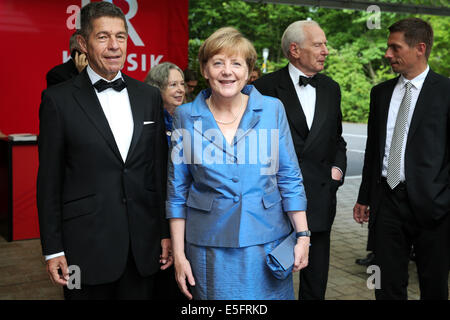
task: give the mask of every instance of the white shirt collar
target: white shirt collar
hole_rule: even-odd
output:
[[[104,81],[110,82],[114,81],[117,79],[122,78],[122,76],[121,71],[118,71],[117,75],[112,80],[108,80],[104,78],[99,75],[88,65],[87,68],[87,72],[92,84],[94,84],[101,79],[106,80]]]
[[[298,84],[299,80],[299,77],[302,76],[309,77],[301,71],[301,70],[296,67],[291,63],[289,63],[288,67],[289,73],[294,84]]]
[[[429,67],[427,64],[427,68],[420,74],[414,78],[410,80],[406,79],[403,75],[400,76],[399,83],[402,87],[406,84],[405,83],[409,81],[416,89],[421,89],[422,86],[429,71]]]

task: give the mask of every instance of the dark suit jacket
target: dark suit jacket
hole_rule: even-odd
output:
[[[168,225],[164,217],[164,210],[167,152],[161,96],[158,89],[123,75],[128,91],[134,123],[134,130],[127,160],[123,162],[111,130],[85,69],[81,74],[71,80],[43,91],[40,109],[39,164],[37,187],[37,200],[43,255],[64,251],[69,265],[79,265],[83,283],[91,285],[116,281],[125,269],[129,250],[131,247],[139,273],[146,277],[159,269],[160,239],[169,237]]]
[[[336,204],[335,199],[335,194],[340,183],[331,179],[331,168],[335,166],[339,167],[345,175],[346,167],[346,143],[342,137],[342,116],[340,106],[341,97],[339,85],[329,77],[317,73],[318,83],[316,90],[316,103],[313,123],[310,132],[307,125],[306,119],[292,81],[289,75],[288,66],[257,80],[253,83],[262,94],[279,98],[284,105],[289,123],[296,153],[302,171],[307,199],[307,214],[308,226],[311,231],[330,231],[334,220]]]
[[[47,73],[46,78],[47,84],[47,88],[49,87],[68,80],[78,75],[78,71],[73,60],[69,59],[68,61],[62,64],[58,65],[54,67]]]
[[[410,204],[420,223],[426,225],[441,218],[450,212],[450,80],[434,72],[430,69],[419,95],[409,129],[405,153],[405,177]],[[371,91],[368,133],[362,179],[358,199],[358,203],[371,206],[371,224],[375,221],[373,217],[377,213],[382,191],[381,175],[385,145],[387,121],[390,102],[398,77],[375,86]]]

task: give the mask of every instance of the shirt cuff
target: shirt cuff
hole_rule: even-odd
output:
[[[45,255],[45,261],[47,261],[54,258],[61,256],[64,256],[65,254],[64,252],[60,252],[55,254],[49,255]]]

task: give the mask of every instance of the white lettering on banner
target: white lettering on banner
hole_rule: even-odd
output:
[[[62,55],[63,63],[67,62],[68,61],[70,57],[70,53],[68,51],[64,50],[63,49]]]
[[[138,60],[139,62],[138,55],[135,53],[131,53],[127,55],[127,59],[126,59],[129,65],[127,68],[127,71],[136,71],[139,67],[139,65]],[[149,57],[148,61],[150,62],[149,66],[153,67],[158,64],[159,64],[164,55],[157,55],[151,54]],[[142,53],[140,61],[141,62],[141,66],[140,70],[143,71],[147,71],[147,55]],[[63,63],[67,62],[70,58],[70,52],[66,50],[62,50],[62,63]]]
[[[163,57],[163,55],[158,55],[158,57],[156,57],[156,60],[154,55],[151,55],[151,60],[150,58],[151,63],[151,67],[152,67],[159,64],[160,61]],[[145,71],[144,69],[143,71]]]
[[[131,65],[127,67],[127,71],[135,71],[137,70],[139,66],[138,61],[139,61],[138,56],[138,54],[134,53],[130,53],[127,57],[127,62]],[[163,57],[163,55],[156,55],[152,54],[149,56],[150,68],[156,66],[154,65],[158,65]],[[141,66],[141,71],[147,71],[147,56],[146,54],[142,54],[140,58]]]
[[[133,59],[136,58],[137,54],[133,53],[127,56],[127,62],[131,65],[126,69],[129,71],[133,71],[137,70],[138,66],[137,62]]]
[[[138,8],[137,0],[126,0],[129,6],[129,10],[127,14],[125,16],[128,26],[128,33],[135,46],[144,46],[143,42],[136,31],[133,26],[130,22],[130,18],[131,19],[136,15]],[[107,1],[112,3],[112,0]]]
[[[76,5],[71,5],[67,7],[66,13],[72,14],[67,18],[66,23],[66,25],[69,30],[78,29],[80,28],[80,23],[78,17],[80,11],[80,7],[79,7]]]

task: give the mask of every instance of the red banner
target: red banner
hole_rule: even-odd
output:
[[[7,134],[14,133],[38,133],[38,113],[42,90],[46,88],[45,74],[53,67],[66,61],[70,55],[69,48],[69,39],[76,27],[76,16],[81,7],[90,2],[89,0],[0,0],[0,34],[5,43],[0,53],[0,59],[2,67],[0,105],[0,130]],[[127,59],[122,72],[139,80],[143,80],[152,66],[165,61],[173,62],[183,69],[188,65],[188,0],[173,0],[169,1],[151,0],[109,0],[122,9],[127,19],[129,31]]]

